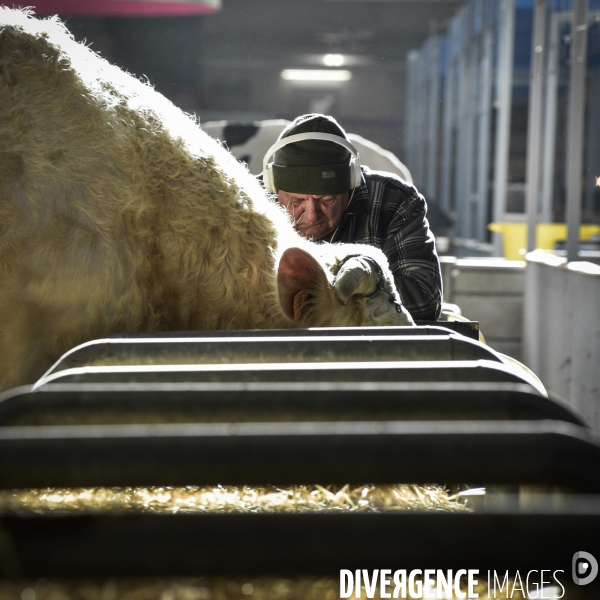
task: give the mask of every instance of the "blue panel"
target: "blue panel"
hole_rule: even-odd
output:
[[[450,45],[450,40],[448,35],[447,35],[440,38],[440,71],[442,75],[446,74],[450,60],[450,51],[449,53]]]
[[[560,12],[568,11],[572,10],[573,6],[573,0],[547,0],[551,11]],[[588,6],[590,11],[593,10],[600,10],[600,0],[589,0]]]
[[[561,69],[565,69],[568,73],[570,57],[570,41],[571,23],[569,22],[561,23],[559,35],[560,42],[559,49],[559,64]]]
[[[468,5],[465,5],[460,11],[457,18],[459,23],[458,30],[458,40],[457,54],[462,54],[467,44],[469,35],[468,21],[469,13],[468,9]]]
[[[468,34],[466,42],[468,47],[476,35],[475,30],[475,16],[476,6],[477,0],[473,0],[465,7],[467,11],[467,22]]]
[[[490,13],[493,25],[499,24],[501,15],[501,2],[494,0],[490,0]]]
[[[512,99],[523,99],[529,97],[529,85],[513,85],[512,90]]]
[[[531,59],[531,50],[533,30],[533,9],[517,8],[515,16],[515,32],[514,55],[514,66],[515,70],[529,70]]]
[[[600,68],[600,23],[596,22],[590,24],[588,29],[587,52],[587,70],[593,70]],[[560,42],[559,51],[559,63],[561,70],[568,73],[570,69],[570,61],[571,45],[570,41],[571,25],[571,21],[562,23],[559,33]]]
[[[491,0],[485,0],[484,7],[484,22],[483,26],[485,30],[486,29],[493,26],[497,22],[499,18],[500,10],[501,3],[497,1]]]
[[[453,60],[460,54],[461,40],[462,39],[461,32],[461,23],[460,18],[455,18],[452,22],[450,28],[450,44],[449,51],[451,60]]]
[[[472,5],[473,23],[473,35],[478,36],[482,33],[484,20],[484,9],[483,0],[474,0]]]
[[[432,62],[432,38],[428,38],[424,43],[422,47],[421,60],[421,67],[419,75],[419,80],[423,82],[429,79],[430,74],[430,70]]]
[[[588,69],[596,69],[600,68],[600,23],[595,23],[590,26],[588,30],[587,65]]]

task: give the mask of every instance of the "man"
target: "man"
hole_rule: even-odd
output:
[[[442,283],[439,262],[435,248],[435,242],[426,218],[427,205],[424,198],[413,186],[392,173],[376,172],[358,164],[351,149],[342,144],[347,141],[345,132],[333,117],[317,114],[299,116],[281,133],[277,144],[266,155],[263,176],[266,188],[276,194],[279,204],[289,212],[299,234],[313,241],[359,243],[374,245],[382,250],[388,259],[402,302],[415,320],[437,320],[441,313]],[[299,134],[332,134],[341,138],[340,142],[321,139],[302,139],[282,146],[286,138]],[[267,164],[272,155],[272,163]]]

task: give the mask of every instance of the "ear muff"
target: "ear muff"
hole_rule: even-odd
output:
[[[279,140],[269,148],[263,159],[263,183],[266,190],[271,193],[278,193],[275,186],[272,168],[273,163],[268,161],[279,149],[289,144],[299,142],[305,140],[319,140],[330,141],[346,148],[351,153],[350,164],[350,180],[348,185],[349,189],[354,189],[361,186],[362,178],[360,160],[358,150],[345,138],[331,134],[316,132],[298,134],[286,137]]]

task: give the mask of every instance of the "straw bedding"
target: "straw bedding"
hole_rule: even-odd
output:
[[[0,492],[0,513],[9,514],[33,512],[38,514],[57,510],[80,511],[108,511],[112,512],[137,511],[160,513],[195,512],[279,512],[342,511],[346,512],[396,510],[413,510],[468,511],[464,501],[441,486],[396,485],[378,486],[371,485],[334,487],[316,485],[281,488],[272,486],[258,487],[241,486],[128,488],[98,488],[11,490]]]
[[[0,514],[42,514],[54,511],[85,512],[89,511],[170,513],[185,512],[314,512],[318,511],[357,512],[404,510],[470,512],[460,493],[452,494],[448,489],[438,486],[397,485],[327,486],[314,485],[282,488],[272,486],[258,487],[241,486],[128,488],[99,488],[8,490],[0,492]],[[149,580],[145,579],[24,581],[0,583],[0,600],[241,600],[249,598],[256,600],[337,600],[339,596],[339,578],[288,578],[262,577],[254,579],[209,578]],[[488,598],[483,580],[477,589],[482,599]],[[514,593],[513,599],[523,598],[519,591]],[[361,597],[367,598],[364,589]],[[496,598],[508,598],[504,594]]]

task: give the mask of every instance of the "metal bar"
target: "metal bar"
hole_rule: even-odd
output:
[[[482,42],[483,51],[480,66],[481,77],[480,94],[480,112],[479,117],[478,162],[477,195],[478,199],[477,210],[476,238],[481,242],[487,241],[488,205],[489,181],[489,149],[490,127],[491,98],[492,42],[492,33],[489,29],[484,32]]]
[[[406,88],[405,106],[407,123],[406,128],[406,134],[405,151],[408,163],[414,178],[416,139],[415,141],[416,97],[416,83],[417,59],[418,53],[414,49],[407,54],[407,65]]]
[[[440,382],[488,382],[529,383],[527,376],[509,365],[487,360],[465,361],[441,361],[437,361],[337,362],[315,363],[266,363],[150,365],[92,366],[62,370],[36,382],[36,388],[51,383],[97,383],[154,382],[158,383],[193,382],[235,382],[244,383],[257,382],[392,382],[396,381],[413,382],[427,382],[433,380]]]
[[[371,421],[367,422],[231,423],[160,425],[67,426],[45,427],[25,426],[0,428],[0,487],[4,489],[54,487],[199,485],[230,484],[237,485],[356,484],[453,482],[502,485],[521,484],[558,486],[588,492],[600,492],[600,446],[597,438],[587,429],[560,421],[433,421]]]
[[[440,99],[440,38],[436,36],[429,39],[431,55],[430,59],[429,102],[428,113],[429,111],[428,128],[428,151],[427,172],[426,191],[428,196],[437,201],[438,197],[438,154]]]
[[[443,154],[441,176],[441,207],[447,213],[451,212],[452,200],[452,180],[454,120],[455,116],[454,114],[455,66],[454,60],[451,56],[449,59],[444,86],[443,127]],[[448,44],[448,53],[452,52],[451,51],[450,41]]]
[[[589,215],[593,214],[594,210],[594,197],[597,188],[600,184],[597,178],[600,173],[600,146],[595,132],[600,131],[600,104],[596,101],[591,100],[588,105],[589,112],[586,119],[585,124],[586,131],[585,136],[586,145],[585,148],[585,154],[587,158],[585,169],[585,196],[584,205],[586,212],[584,216],[584,220],[590,219]],[[589,73],[589,88],[588,97],[595,99],[600,98],[600,73],[597,68],[594,73]],[[595,15],[596,20],[600,21],[600,14]]]
[[[467,238],[469,233],[469,224],[468,220],[470,200],[470,172],[471,158],[470,154],[471,146],[469,139],[472,135],[471,122],[468,112],[473,82],[471,80],[469,53],[467,48],[459,59],[459,84],[460,102],[458,110],[458,122],[457,169],[455,205],[457,215],[455,228],[457,238]]]
[[[424,51],[422,49],[417,55],[415,72],[414,95],[415,102],[414,111],[414,138],[413,155],[412,159],[414,167],[411,164],[411,171],[417,187],[421,188],[424,184],[423,180],[424,170],[424,135],[425,116],[424,113],[424,98],[426,95],[423,90],[422,71],[423,55]]]
[[[554,174],[556,143],[557,99],[558,95],[559,73],[559,29],[564,17],[559,12],[551,15],[550,26],[550,36],[548,48],[548,55],[545,90],[545,102],[543,158],[542,177],[541,210],[541,221],[547,223],[552,222],[553,216]]]
[[[527,243],[527,251],[533,251],[536,246],[536,231],[538,219],[540,182],[541,150],[544,144],[542,138],[543,100],[543,77],[545,53],[546,19],[547,0],[535,0],[534,27],[531,58],[527,145],[526,206],[528,228]]]
[[[512,87],[515,21],[515,0],[502,0],[500,24],[500,44],[499,61],[497,77],[497,91],[498,113],[496,128],[495,169],[494,167],[495,177],[493,209],[494,221],[499,222],[505,219],[507,196],[508,166],[512,104]],[[496,233],[494,237],[495,255],[503,255],[501,234]]]
[[[322,336],[332,337],[341,336],[383,336],[448,335],[448,329],[472,339],[478,340],[479,325],[478,321],[458,322],[417,321],[418,327],[403,327],[397,326],[383,327],[327,327],[319,328],[239,330],[207,330],[193,331],[116,333],[107,337],[112,338],[158,338],[163,339],[196,337],[194,338],[213,337],[288,337],[295,336],[299,337]]]
[[[466,52],[467,60],[467,66],[465,118],[464,170],[465,184],[464,213],[464,222],[463,239],[470,239],[475,238],[473,212],[477,208],[474,188],[476,167],[475,144],[476,137],[478,94],[480,87],[477,53],[477,46],[472,42]]]
[[[34,392],[27,389],[14,390],[0,398],[0,425],[53,425],[187,423],[294,421],[425,420],[525,420],[550,419],[585,425],[583,419],[568,405],[558,400],[542,397],[526,386],[515,384],[410,384],[401,382],[389,384],[373,383],[357,386],[353,384],[205,384],[50,384]]]
[[[429,92],[428,87],[428,82],[425,76],[429,66],[425,60],[425,53],[421,53],[420,57],[419,88],[418,98],[419,122],[419,127],[417,133],[419,141],[419,165],[420,179],[419,188],[425,188],[427,180],[427,135],[429,114],[428,113],[428,104],[427,100]]]
[[[116,515],[112,514],[13,516],[0,516],[0,527],[15,549],[13,573],[3,573],[10,578],[169,577],[222,576],[226,577],[299,576],[339,578],[340,569],[446,569],[479,568],[479,581],[487,581],[487,570],[520,570],[521,574],[536,569],[562,570],[556,575],[569,592],[572,555],[584,548],[595,556],[599,555],[600,517],[597,510],[579,511],[567,505],[559,513],[505,511],[489,514],[420,513],[411,511],[377,514],[176,514],[168,515],[134,514]],[[586,587],[586,593],[598,592],[597,580]],[[451,540],[455,543],[432,543],[432,540]]]
[[[182,364],[312,362],[378,361],[453,360],[477,360],[482,359],[501,362],[499,356],[489,347],[464,337],[449,333],[448,335],[432,336],[391,336],[281,337],[261,337],[145,338],[105,339],[88,342],[77,347],[65,354],[44,376],[70,368],[98,365],[149,364]]]
[[[474,340],[479,341],[479,321],[473,321],[415,321],[416,325],[420,328],[418,333],[420,334],[424,327],[441,327],[445,329],[449,329],[454,332]]]
[[[569,87],[569,100],[567,154],[567,262],[578,260],[579,238],[579,229],[581,221],[582,186],[584,131],[584,122],[586,87],[585,76],[586,72],[588,0],[574,0],[574,6],[571,37],[571,67]]]

